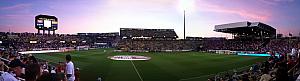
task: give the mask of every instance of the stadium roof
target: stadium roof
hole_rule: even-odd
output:
[[[249,36],[254,37],[258,37],[262,36],[267,37],[272,37],[276,35],[276,29],[266,24],[259,22],[251,22],[245,21],[247,22],[240,22],[225,24],[217,25],[215,26],[215,30],[213,31],[219,32],[228,33],[238,36],[242,36],[247,37]]]

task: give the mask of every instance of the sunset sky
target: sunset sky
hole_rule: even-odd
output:
[[[214,25],[244,21],[249,21],[253,22],[257,21],[265,23],[277,29],[277,33],[282,33],[286,35],[290,32],[295,35],[299,35],[300,29],[300,0],[184,0],[186,1],[180,0],[0,0],[0,32],[8,32],[9,30],[15,32],[38,32],[34,27],[34,16],[41,14],[52,15],[58,17],[59,25],[57,33],[71,33],[88,32],[92,33],[113,32],[119,32],[120,28],[153,28],[174,29],[181,39],[183,36],[183,9],[186,9],[186,22],[187,20],[186,28],[187,36],[215,37],[226,36],[231,36],[219,33],[213,31]],[[185,8],[181,8],[186,2],[188,6]]]

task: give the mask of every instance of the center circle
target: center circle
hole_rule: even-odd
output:
[[[114,56],[107,57],[110,59],[115,60],[149,60],[152,58],[150,57],[145,56],[133,55],[116,55]]]

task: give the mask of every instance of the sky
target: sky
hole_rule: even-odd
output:
[[[231,35],[221,33],[213,31],[215,25],[244,21],[257,22],[263,22],[277,29],[277,33],[281,33],[287,36],[289,32],[295,35],[299,35],[300,29],[300,0],[0,0],[0,32],[32,32],[36,33],[37,31],[34,26],[34,17],[40,14],[52,15],[58,18],[59,25],[57,33],[63,34],[89,33],[119,32],[121,28],[140,28],[163,29],[174,29],[177,34],[180,38],[183,38],[183,10],[186,10],[186,36],[209,37],[230,37]]]

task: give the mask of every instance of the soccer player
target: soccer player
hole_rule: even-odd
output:
[[[72,61],[71,60],[71,55],[66,55],[65,60],[66,58],[66,72],[65,70],[66,74],[67,81],[74,81],[75,79],[74,65]]]

